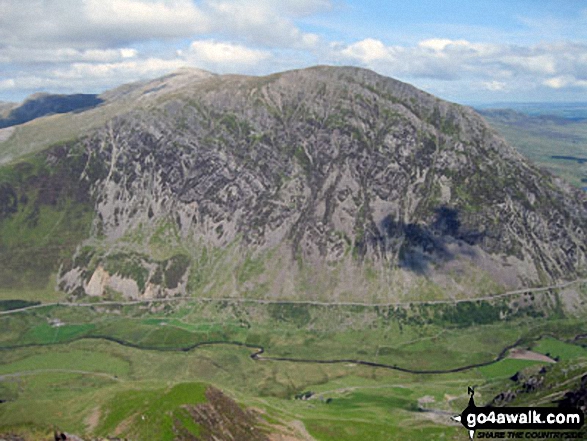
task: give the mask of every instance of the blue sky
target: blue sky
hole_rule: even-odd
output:
[[[512,0],[433,0],[378,1],[334,0],[29,0],[0,0],[0,101],[19,101],[34,92],[72,93],[77,92],[96,93],[127,82],[157,77],[184,66],[197,67],[215,72],[259,75],[318,64],[361,66],[410,83],[442,98],[461,103],[524,101],[587,101],[587,1]]]
[[[508,1],[492,0],[470,0],[466,2],[454,0],[422,0],[418,1],[361,2],[353,1],[346,2],[346,8],[341,8],[342,14],[334,20],[352,29],[354,22],[360,22],[362,35],[356,33],[355,38],[364,38],[368,37],[389,39],[388,43],[403,44],[416,43],[423,39],[439,38],[458,39],[478,39],[488,42],[519,43],[533,43],[541,37],[531,25],[531,21],[559,20],[570,21],[581,11],[580,2],[525,0]],[[344,34],[339,36],[345,38]]]

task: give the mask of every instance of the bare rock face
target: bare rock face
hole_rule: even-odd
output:
[[[62,286],[69,290],[99,295],[105,274],[95,274],[100,266],[112,280],[115,275],[136,281],[136,290],[126,282],[110,287],[128,297],[179,295],[280,297],[332,300],[386,301],[488,294],[511,288],[552,283],[584,274],[587,267],[587,203],[584,193],[567,187],[528,162],[497,136],[473,110],[440,100],[409,85],[357,68],[318,67],[263,77],[188,75],[182,73],[156,81],[156,94],[143,96],[134,111],[118,116],[101,129],[78,141],[74,148],[83,153],[88,163],[79,179],[89,183],[96,213],[92,234],[61,273]],[[170,259],[184,259],[176,266]]]

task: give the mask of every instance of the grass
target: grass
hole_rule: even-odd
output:
[[[531,366],[545,364],[540,362],[530,360],[510,359],[505,359],[493,364],[478,368],[481,373],[488,379],[507,378],[513,376],[517,372]]]
[[[85,112],[53,115],[44,118],[40,118],[30,122],[16,127],[11,137],[5,141],[0,143],[0,163],[4,164],[16,161],[27,155],[44,150],[52,144],[78,138],[79,136],[103,125],[114,116],[136,107],[136,101],[121,101],[100,106]]]
[[[0,311],[4,311],[15,310],[33,306],[41,304],[37,301],[33,302],[22,300],[0,300]]]
[[[47,307],[1,317],[0,321],[5,331],[0,337],[1,345],[35,344],[40,345],[63,343],[84,337],[105,337],[147,349],[182,350],[202,342],[213,341],[237,342],[264,346],[268,356],[321,360],[332,359],[357,359],[422,370],[449,369],[464,365],[492,361],[505,346],[513,343],[524,335],[519,329],[521,320],[477,326],[446,328],[432,323],[422,324],[412,316],[387,316],[388,311],[372,308],[311,306],[307,305],[266,305],[195,301],[165,306],[163,310],[151,311],[148,306],[96,306],[91,308]],[[557,329],[553,324],[543,332],[562,332],[561,326],[567,323],[565,333],[586,328],[575,321],[561,320]]]
[[[61,291],[55,290],[56,278],[55,274],[52,274],[49,279],[46,287],[37,289],[33,288],[18,288],[10,289],[3,287],[0,288],[0,301],[18,300],[22,301],[33,302],[52,303],[66,300],[67,294]]]
[[[118,435],[138,439],[172,439],[178,426],[195,436],[200,430],[181,406],[202,403],[208,383],[234,394],[242,404],[262,410],[275,425],[301,421],[316,440],[462,439],[463,431],[445,419],[418,411],[418,400],[431,396],[428,407],[446,412],[460,411],[466,404],[466,387],[475,384],[503,385],[516,372],[541,363],[510,359],[457,373],[422,375],[364,366],[350,362],[322,364],[250,359],[252,349],[231,344],[191,347],[205,342],[233,342],[264,346],[265,356],[317,360],[361,359],[416,370],[447,369],[494,360],[503,348],[521,339],[524,347],[545,332],[566,340],[587,329],[584,320],[534,318],[523,314],[502,321],[502,304],[475,303],[406,309],[293,305],[260,305],[239,303],[186,301],[175,304],[110,307],[99,304],[89,308],[47,307],[0,317],[0,401],[0,431],[45,429],[54,425],[67,431],[94,436]],[[257,284],[260,274],[279,275],[279,255],[241,256],[235,244],[221,251],[183,244],[173,219],[158,223],[154,231],[138,228],[121,241],[130,247],[104,261],[109,271],[133,277],[144,287],[148,277],[133,247],[145,247],[162,266],[160,281],[173,289],[191,264],[189,291],[207,296],[233,295],[235,284],[242,295],[257,297],[270,288]],[[34,277],[34,286],[25,289],[18,285],[35,272],[37,265],[63,251],[62,256],[87,233],[90,216],[66,194],[54,204],[34,205],[35,191],[22,187],[22,193],[32,202],[0,223],[1,244],[7,249],[5,261],[22,273],[21,279],[12,281],[16,289],[0,289],[0,308],[14,307],[19,302],[51,302],[63,300],[66,295],[54,291],[55,281],[47,271]],[[55,124],[63,119],[55,116],[41,139],[32,139],[33,131],[25,127],[16,128],[15,137],[0,146],[0,161],[16,154],[16,142],[36,150],[48,142],[76,135],[77,127]],[[565,141],[557,152],[533,135],[525,138],[520,148],[561,174],[576,177],[578,171],[571,162],[561,165],[550,158],[551,154],[581,155]],[[327,301],[337,277],[318,277],[320,271],[300,267],[299,285],[308,292],[288,295],[316,294]],[[533,349],[567,361],[585,357],[585,349],[553,338],[542,338]],[[374,294],[374,302],[399,299],[367,263],[363,278]],[[434,301],[445,294],[422,279],[407,298]],[[499,289],[480,273],[460,283],[483,294]],[[321,397],[306,402],[291,399],[297,394],[311,389]],[[16,181],[16,166],[1,169],[3,181]],[[234,129],[235,121],[227,119],[224,125]],[[470,294],[466,288],[457,297]],[[35,122],[37,129],[47,123]]]
[[[0,414],[0,432],[9,431],[11,427],[23,426],[47,430],[57,427],[77,433],[85,433],[85,426],[83,417],[90,409],[90,404],[95,399],[96,393],[102,393],[113,385],[115,381],[104,377],[62,372],[45,372],[34,375],[28,375],[7,379],[15,388],[17,395],[16,401],[9,401],[3,404],[3,410]]]
[[[265,355],[314,359],[361,359],[416,369],[445,369],[492,360],[506,346],[521,338],[525,347],[543,332],[566,339],[585,331],[584,319],[550,319],[523,317],[491,324],[442,326],[417,320],[418,309],[411,309],[405,314],[380,308],[303,306],[296,305],[274,306],[242,303],[182,301],[155,309],[148,305],[72,307],[54,306],[0,316],[0,347],[30,343],[41,345],[0,351],[0,376],[10,374],[0,382],[0,399],[5,399],[0,416],[0,434],[12,428],[41,429],[56,425],[66,431],[93,436],[119,435],[142,440],[150,433],[157,439],[171,439],[176,424],[195,435],[198,430],[181,406],[201,402],[207,383],[229,392],[243,405],[260,409],[273,424],[287,425],[300,420],[316,440],[447,439],[458,437],[462,431],[440,416],[417,410],[421,397],[433,397],[426,407],[452,413],[465,408],[467,386],[499,383],[535,362],[507,359],[487,366],[456,373],[421,375],[358,365],[351,362],[319,364],[250,359],[252,349],[229,344],[197,347],[188,351],[180,351],[199,342],[232,341],[265,346]],[[535,344],[537,350],[566,348],[565,344],[546,337]],[[309,401],[293,400],[294,395],[310,390],[317,396]],[[97,336],[113,338],[136,346],[126,346]],[[581,356],[578,351],[566,353],[566,357]]]
[[[551,338],[542,338],[533,348],[534,351],[550,356],[552,358],[557,357],[563,360],[569,360],[580,357],[587,357],[587,351],[584,347],[564,342]]]
[[[0,169],[0,189],[9,196],[0,213],[0,282],[4,292],[22,289],[43,294],[52,281],[55,287],[54,276],[61,264],[67,264],[78,243],[88,236],[93,216],[93,210],[88,195],[88,184],[76,178],[86,166],[83,155],[72,149],[71,155],[66,157],[62,154],[63,146],[54,146],[50,151],[31,156],[21,162]],[[55,156],[53,165],[49,167],[47,158],[51,153]]]
[[[331,419],[309,419],[304,421],[310,434],[320,441],[353,441],[359,439],[366,439],[376,441],[389,441],[390,439],[415,440],[425,440],[445,439],[453,436],[461,430],[459,428],[439,427],[429,423],[416,428],[410,427],[403,427],[379,422],[361,421],[352,420],[338,421],[334,425]]]
[[[15,373],[65,369],[73,371],[82,371],[103,373],[120,376],[128,375],[130,371],[130,367],[129,362],[121,358],[102,353],[97,353],[87,350],[70,349],[66,350],[61,347],[43,351],[37,351],[38,353],[30,355],[8,364],[4,364],[0,365],[0,374],[11,374]]]
[[[174,441],[178,423],[192,435],[199,435],[199,428],[182,406],[199,404],[206,401],[205,392],[206,386],[200,383],[182,383],[166,388],[160,388],[152,390],[129,390],[116,394],[106,405],[107,410],[95,432],[105,435],[118,433],[138,439],[155,439],[163,441]]]

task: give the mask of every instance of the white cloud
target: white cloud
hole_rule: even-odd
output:
[[[83,48],[101,48],[117,46],[129,42],[159,38],[180,38],[208,30],[208,18],[189,0],[28,0],[25,7],[22,2],[14,0],[2,0],[3,8],[0,18],[0,43],[14,47],[33,48],[61,47],[66,43],[68,47]]]
[[[430,39],[419,42],[418,46],[422,48],[431,49],[438,52],[442,51],[450,47],[459,47],[470,48],[474,47],[471,43],[465,40],[458,40],[442,39],[436,38],[438,39]]]
[[[487,81],[489,82],[484,82],[481,84],[484,89],[491,91],[502,91],[506,89],[506,83],[498,81]]]
[[[130,48],[110,49],[93,49],[83,50],[67,47],[55,49],[48,48],[44,49],[37,48],[24,50],[12,47],[0,48],[0,59],[3,59],[5,63],[47,63],[82,62],[111,62],[124,59],[134,58],[138,56],[138,50]]]
[[[194,38],[200,35],[215,33],[227,37],[272,47],[288,47],[307,48],[315,46],[319,40],[318,35],[301,31],[293,21],[298,18],[331,8],[331,0],[283,0],[279,2],[267,0],[203,0],[197,4],[190,0],[27,0],[26,7],[18,0],[2,0],[0,12],[0,44],[20,48],[53,48],[66,46],[76,48],[108,48],[151,39],[163,39]]]
[[[113,63],[74,63],[67,67],[56,69],[50,72],[50,77],[57,80],[86,80],[90,81],[98,79],[112,80],[118,78],[122,80],[126,79],[130,81],[148,76],[153,77],[167,73],[170,71],[178,69],[186,64],[184,60],[178,59],[167,60],[154,58],[132,61],[124,61]]]
[[[458,75],[455,65],[440,48],[448,46],[441,43],[428,41],[421,45],[412,47],[396,46],[386,46],[381,41],[373,39],[365,39],[341,49],[333,55],[338,61],[358,63],[393,76],[424,78],[432,78],[453,79]]]
[[[347,47],[340,52],[343,57],[357,60],[364,63],[369,63],[375,61],[379,61],[392,60],[391,53],[390,54],[391,49],[387,47],[380,41],[369,38],[353,44]]]
[[[552,74],[556,73],[556,54],[539,54],[535,55],[531,54],[514,54],[510,55],[501,56],[500,61],[505,64],[512,67],[516,67],[528,72],[540,74]]]
[[[570,82],[568,77],[554,77],[548,79],[543,82],[543,84],[551,88],[555,89],[559,89],[567,86]]]
[[[559,76],[550,78],[544,81],[543,84],[548,87],[553,89],[574,88],[587,88],[587,80],[582,80],[578,79],[573,76],[569,75]]]
[[[279,9],[292,16],[299,17],[309,16],[315,13],[330,10],[333,6],[331,0],[280,0],[278,3]],[[276,2],[269,0],[261,0],[270,5],[275,5]]]
[[[163,24],[170,23],[175,23],[180,25],[186,23],[192,23],[201,17],[201,13],[190,0],[158,0],[154,1],[134,0],[86,0],[83,2],[86,15],[94,22],[102,23],[106,22],[118,24],[129,25],[140,24],[148,26],[158,22]]]
[[[7,79],[3,80],[0,80],[0,90],[9,89],[13,89],[16,87],[16,83],[14,79]]]
[[[253,43],[271,47],[284,47],[308,49],[316,46],[320,38],[315,34],[302,32],[294,23],[292,18],[309,14],[327,6],[331,2],[322,0],[313,5],[309,0],[305,1],[288,0],[277,2],[266,0],[251,1],[247,0],[207,0],[203,8],[210,18],[211,30],[234,38],[237,37]]]
[[[481,35],[463,30],[456,32],[454,27],[418,42],[408,35],[404,38],[413,44],[387,44],[374,35],[394,35],[364,26],[353,30],[361,38],[348,42],[332,42],[329,32],[350,35],[346,30],[324,24],[325,20],[315,14],[337,9],[342,3],[331,0],[164,0],[26,0],[0,0],[0,89],[25,92],[37,88],[54,91],[75,88],[79,90],[102,89],[132,80],[156,77],[185,65],[221,72],[257,74],[320,63],[351,64],[372,68],[380,73],[418,84],[434,85],[430,92],[459,91],[464,87],[489,94],[514,93],[520,90],[565,91],[571,94],[578,88],[587,88],[587,45],[580,37],[569,37],[562,41],[551,38],[552,28],[545,31],[548,38],[540,38],[541,43],[531,45],[497,44],[493,34],[481,42],[464,39],[457,35]],[[576,33],[583,29],[585,14],[573,22],[572,30]],[[528,23],[525,31],[539,30],[546,23]],[[310,31],[306,26],[323,26],[320,34]]]
[[[19,0],[0,0],[0,79],[5,88],[10,84],[16,90],[69,90],[76,85],[81,90],[112,87],[126,81],[148,78],[167,73],[185,64],[222,72],[238,72],[244,68],[249,73],[267,72],[271,66],[294,67],[289,60],[308,58],[311,51],[320,45],[322,39],[318,35],[300,30],[294,20],[331,8],[331,0],[283,0],[279,2],[267,0],[27,0],[26,8]],[[287,57],[271,63],[276,51],[289,50]],[[190,47],[179,49],[189,41],[194,41]]]
[[[240,66],[253,66],[258,63],[268,60],[271,56],[269,52],[251,49],[241,45],[205,40],[192,42],[187,51],[180,51],[175,57],[166,59],[154,57],[139,58],[134,50],[120,50],[111,61],[99,62],[103,54],[84,54],[93,60],[68,63],[34,73],[16,75],[10,78],[0,79],[0,90],[17,89],[29,91],[38,90],[57,92],[90,91],[99,91],[137,80],[155,78],[184,67],[189,66],[219,71],[227,70],[232,72]],[[67,51],[67,55],[72,56],[80,53],[73,51]]]
[[[120,50],[120,55],[123,56],[121,57],[126,59],[128,58],[132,58],[136,57],[138,53],[136,49],[123,48],[121,49]]]
[[[58,86],[63,87],[62,82],[57,82],[46,76],[28,75],[19,75],[18,77],[0,80],[3,90],[9,89],[34,90],[43,90],[47,87],[54,87]]]
[[[137,38],[159,38],[188,36],[194,33],[207,31],[209,27],[209,18],[190,0],[157,0],[153,1],[137,0],[85,0],[83,12],[89,23],[100,29],[108,29],[128,39]]]
[[[438,38],[424,40],[413,46],[386,45],[379,40],[367,39],[345,46],[335,46],[330,56],[337,62],[354,62],[378,70],[383,73],[409,80],[420,78],[427,78],[439,80],[469,80],[481,85],[484,89],[496,92],[506,90],[513,84],[536,87],[543,85],[550,88],[583,87],[587,70],[587,44],[571,43],[547,44],[543,43],[531,46],[500,45]]]
[[[213,41],[213,40],[192,41],[186,56],[189,60],[206,64],[234,65],[251,64],[257,63],[270,57],[270,53],[265,51],[250,49],[241,45]]]
[[[0,79],[0,89],[17,89],[31,92],[37,90],[53,92],[64,92],[68,93],[84,91],[88,92],[95,91],[95,92],[137,80],[155,78],[185,66],[186,62],[182,59],[172,59],[168,60],[155,58],[136,59],[104,63],[74,63],[46,71],[38,71],[34,73],[16,75],[12,78]]]

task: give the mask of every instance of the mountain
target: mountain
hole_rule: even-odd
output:
[[[0,101],[0,115],[3,119],[14,107],[16,107],[18,104],[12,102],[8,102]]]
[[[39,106],[45,109],[45,113],[39,112],[25,124],[16,124],[13,117],[9,117],[11,110],[23,114],[27,110],[34,111],[38,101],[43,102],[44,93],[33,95],[22,104],[8,103],[0,104],[0,121],[4,121],[5,128],[0,128],[0,165],[9,163],[23,156],[44,150],[52,145],[69,140],[77,139],[98,128],[102,127],[114,117],[131,111],[144,102],[154,99],[159,95],[157,91],[159,87],[165,88],[166,93],[188,82],[202,77],[213,76],[213,74],[196,69],[181,69],[175,74],[169,75],[153,81],[146,81],[127,84],[99,95],[48,95],[54,100],[63,98],[67,104],[68,97],[83,96],[89,97],[86,107],[71,108],[62,112],[49,111],[48,106]]]
[[[102,102],[96,95],[90,94],[54,95],[43,93],[33,95],[19,105],[4,106],[0,103],[0,112],[6,107],[5,111],[6,115],[0,119],[0,128],[3,128],[24,123],[46,115],[58,113],[66,113],[74,111],[81,111],[96,106]]]
[[[376,302],[472,297],[528,286],[546,285],[583,276],[587,267],[587,196],[530,163],[494,132],[474,110],[440,100],[409,85],[359,68],[321,66],[260,77],[221,75],[186,69],[153,81],[124,86],[100,96],[104,104],[80,114],[59,115],[67,130],[50,132],[51,147],[40,141],[18,147],[18,140],[37,139],[35,131],[51,125],[50,119],[40,117],[0,144],[0,157],[12,162],[0,170],[0,282],[7,286],[45,286],[57,272],[57,286],[77,297],[136,298],[181,295]]]

